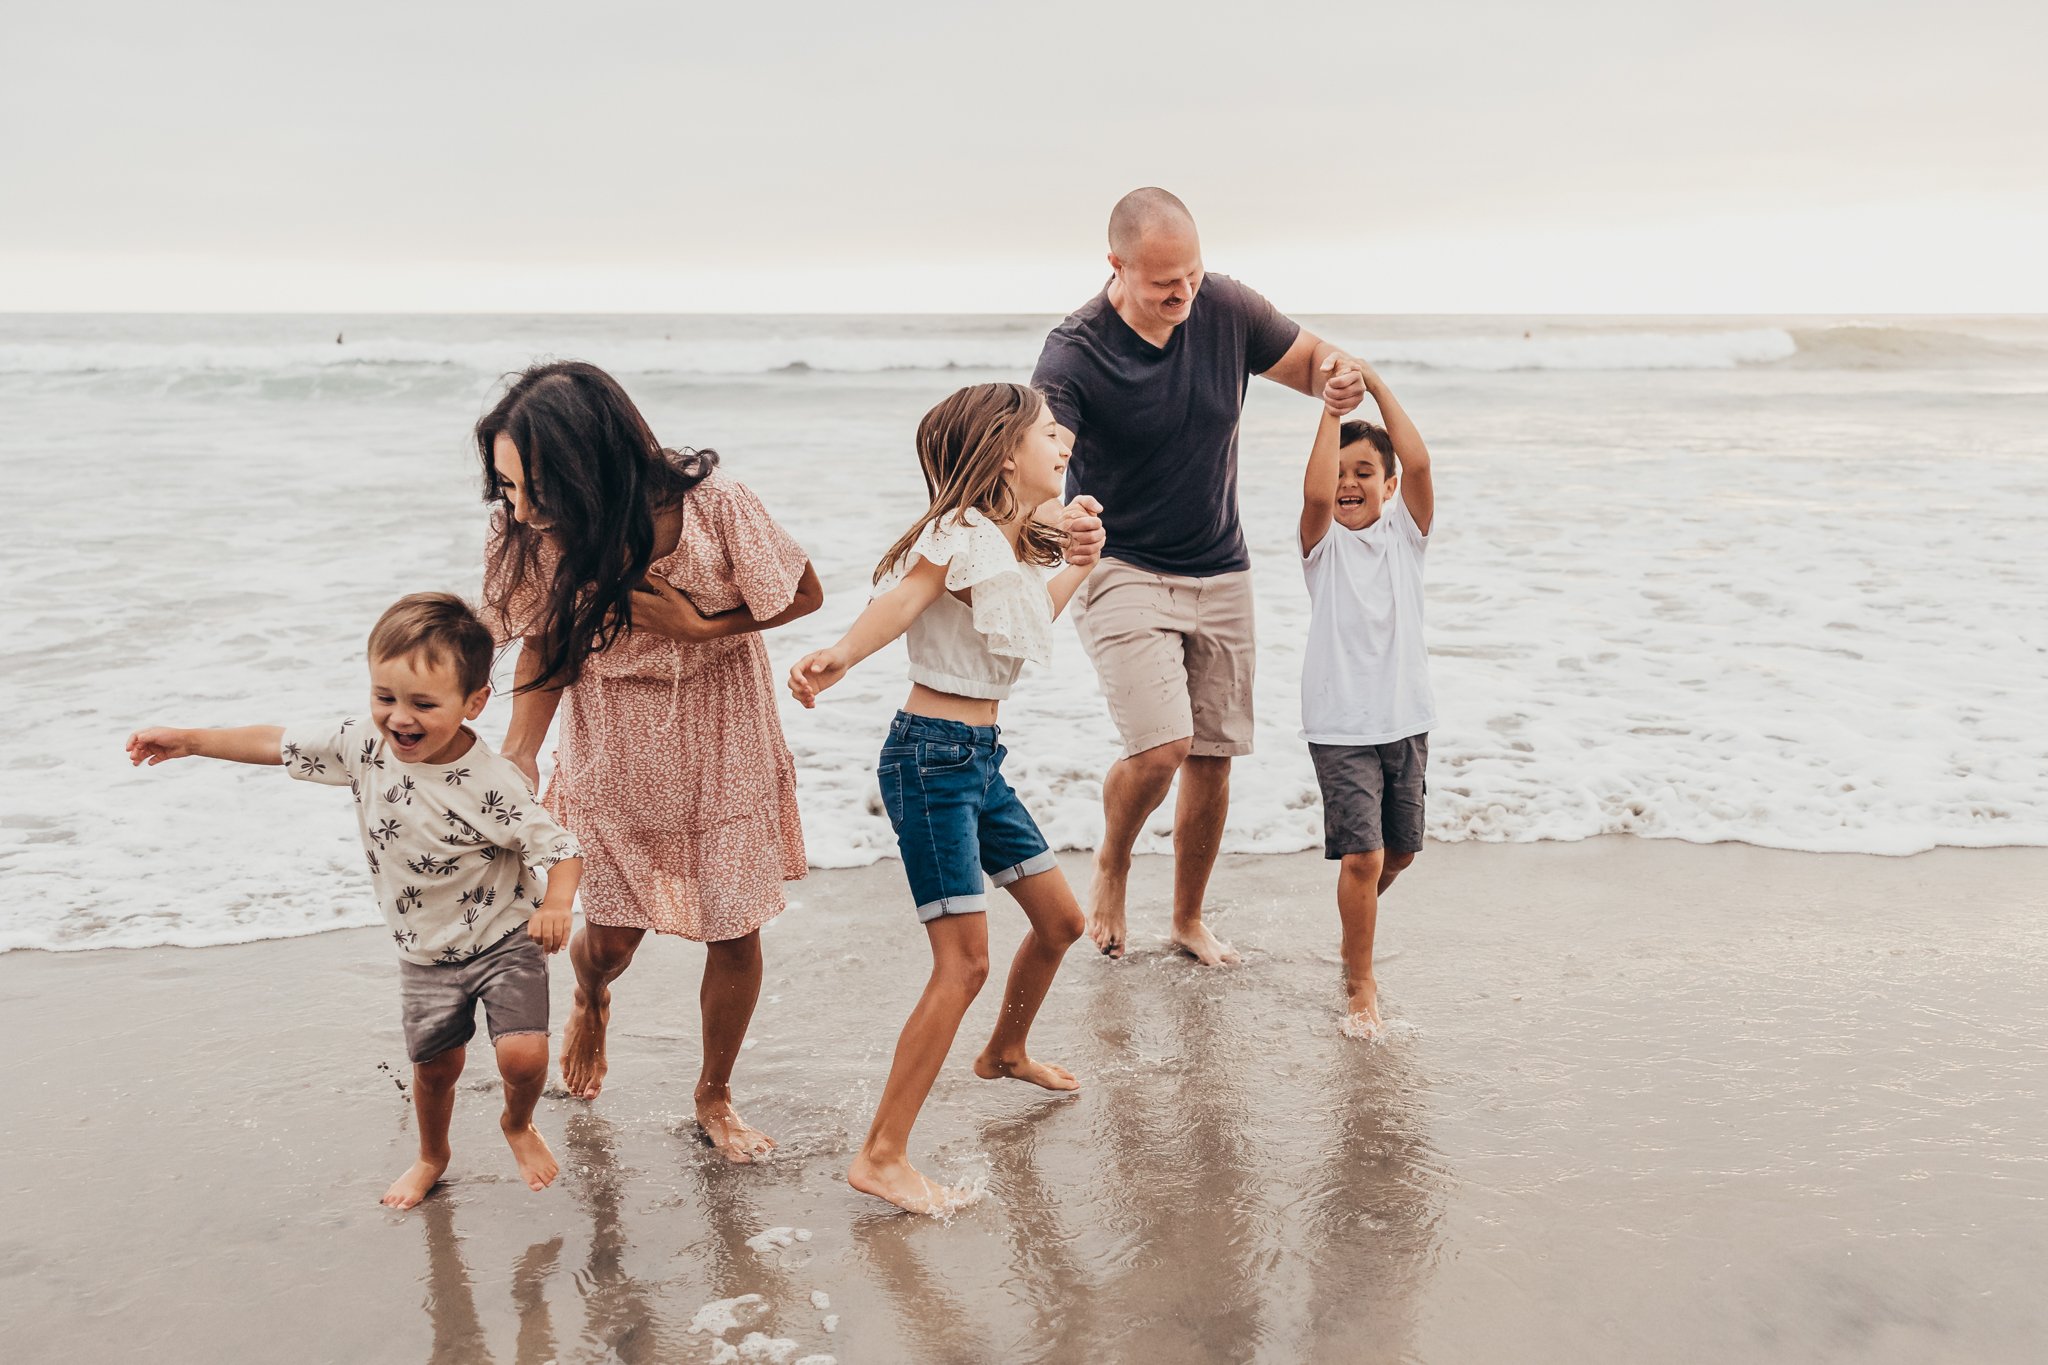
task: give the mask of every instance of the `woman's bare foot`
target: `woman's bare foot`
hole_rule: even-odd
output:
[[[730,1161],[743,1164],[759,1160],[767,1156],[777,1145],[773,1139],[743,1121],[728,1098],[699,1098],[696,1103],[696,1121],[704,1137]]]
[[[944,1216],[975,1201],[976,1193],[969,1189],[942,1186],[924,1177],[904,1159],[886,1163],[873,1162],[864,1153],[856,1157],[847,1174],[848,1184],[856,1190],[882,1199],[912,1213]]]
[[[413,1208],[422,1201],[439,1181],[448,1164],[447,1158],[432,1160],[422,1157],[389,1187],[380,1202],[387,1207],[401,1210]]]
[[[1124,955],[1126,929],[1125,906],[1126,884],[1124,874],[1106,872],[1097,864],[1090,891],[1091,906],[1087,919],[1087,935],[1102,954],[1119,959]]]
[[[1188,927],[1176,927],[1169,941],[1172,947],[1194,958],[1201,966],[1214,966],[1236,964],[1240,959],[1238,953],[1227,943],[1217,938],[1200,920]]]
[[[558,1164],[547,1144],[538,1132],[530,1123],[520,1128],[514,1128],[501,1117],[501,1128],[514,1155],[522,1178],[534,1192],[540,1191],[552,1183],[558,1174]]]
[[[975,1075],[986,1080],[1009,1078],[1024,1081],[1055,1091],[1077,1091],[1080,1087],[1072,1073],[1059,1066],[1035,1061],[1027,1056],[1015,1059],[1000,1059],[985,1050],[972,1065]]]
[[[610,1003],[608,988],[601,991],[594,1004],[588,1001],[583,991],[578,989],[564,1032],[562,1051],[562,1071],[565,1088],[570,1097],[593,1101],[598,1096],[606,1073],[605,1042]]]

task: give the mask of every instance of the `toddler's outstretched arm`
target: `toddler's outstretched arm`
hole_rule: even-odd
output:
[[[1416,427],[1383,379],[1370,366],[1361,364],[1367,391],[1378,407],[1399,464],[1400,495],[1417,527],[1425,537],[1430,533],[1433,520],[1434,494],[1429,453]]]
[[[177,758],[197,756],[255,765],[282,766],[283,727],[259,725],[233,728],[191,729],[152,727],[137,731],[127,739],[126,750],[132,764],[152,766]]]
[[[789,685],[793,695],[807,708],[814,707],[817,694],[841,680],[851,668],[904,633],[914,620],[944,593],[947,567],[919,556],[901,583],[873,599],[838,643],[805,656],[790,670]]]

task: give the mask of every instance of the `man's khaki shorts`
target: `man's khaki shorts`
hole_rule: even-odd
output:
[[[1248,570],[1201,578],[1156,573],[1105,558],[1084,583],[1076,601],[1078,633],[1094,667],[1127,756],[1179,740],[1192,739],[1191,753],[1198,756],[1235,756],[1252,752],[1255,648],[1251,575]]]

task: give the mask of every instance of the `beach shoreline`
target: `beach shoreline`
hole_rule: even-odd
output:
[[[2048,1061],[2035,1042],[2048,1016],[2029,969],[2048,947],[2048,850],[1944,850],[1900,859],[1612,838],[1572,844],[1434,844],[1387,900],[1380,939],[1393,1036],[1374,1046],[1340,1038],[1331,868],[1312,854],[1225,857],[1215,879],[1214,924],[1247,955],[1242,969],[1206,972],[1161,949],[1167,863],[1143,857],[1134,876],[1132,958],[1113,964],[1078,946],[1049,999],[1033,1051],[1073,1067],[1085,1089],[1073,1100],[974,1079],[967,1068],[996,992],[976,1002],[913,1145],[934,1172],[983,1184],[988,1197],[947,1224],[898,1216],[840,1183],[928,960],[895,865],[812,874],[765,936],[768,982],[735,1082],[745,1113],[783,1143],[763,1169],[728,1168],[692,1134],[697,947],[655,942],[619,985],[611,1079],[594,1105],[548,1094],[536,1121],[564,1164],[557,1186],[536,1196],[518,1185],[495,1128],[494,1076],[474,1055],[457,1104],[452,1179],[411,1215],[375,1203],[412,1148],[389,947],[374,928],[230,946],[0,954],[11,1196],[0,1274],[12,1282],[0,1328],[21,1359],[711,1360],[718,1341],[842,1360],[2034,1359],[2048,1332],[2026,1269],[2048,1254],[2036,1209],[2048,1195],[2048,1145],[2036,1122]],[[724,1334],[690,1330],[710,1304],[749,1294]],[[992,956],[1006,956],[1022,920],[1005,902],[991,917]],[[553,964],[557,1040],[570,976]]]

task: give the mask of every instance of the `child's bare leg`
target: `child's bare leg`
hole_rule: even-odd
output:
[[[1078,1083],[1066,1068],[1033,1060],[1027,1053],[1027,1035],[1066,951],[1085,929],[1085,921],[1061,870],[1056,867],[1015,881],[1007,888],[1028,916],[1031,926],[1019,946],[1006,981],[1003,1003],[988,1045],[974,1064],[975,1073],[986,1080],[1007,1076],[1054,1090],[1078,1090]]]
[[[1377,985],[1373,969],[1373,944],[1380,886],[1385,860],[1383,851],[1342,855],[1338,885],[1338,904],[1342,929],[1342,944],[1348,1017],[1362,1026],[1376,1030],[1381,1022],[1377,1009]]]
[[[609,984],[627,969],[645,931],[641,929],[592,924],[586,921],[571,940],[569,955],[576,980],[573,1006],[563,1034],[562,1067],[565,1088],[572,1097],[589,1100],[598,1096],[607,1069],[605,1042],[610,1003]]]
[[[548,1039],[544,1033],[509,1034],[498,1041],[495,1050],[504,1090],[504,1107],[500,1123],[524,1181],[537,1192],[553,1182],[558,1172],[558,1162],[532,1123],[532,1116],[546,1080],[548,1068]]]
[[[419,1160],[387,1189],[380,1203],[396,1209],[409,1209],[420,1203],[440,1179],[450,1161],[449,1130],[457,1083],[465,1062],[466,1048],[457,1046],[413,1067],[413,1094],[416,1122],[419,1133]]]
[[[766,1155],[776,1145],[773,1139],[746,1124],[733,1107],[730,1090],[731,1074],[742,1047],[759,995],[764,972],[759,930],[739,938],[707,943],[707,957],[700,988],[704,1064],[695,1091],[696,1120],[704,1135],[731,1161],[745,1163]]]
[[[929,981],[901,1033],[885,1088],[869,1133],[848,1172],[849,1185],[913,1212],[930,1213],[956,1203],[961,1193],[938,1185],[918,1173],[906,1157],[910,1131],[952,1044],[962,1017],[986,979],[989,967],[984,913],[940,916],[926,925],[935,961]]]
[[[1383,866],[1377,885],[1377,895],[1384,896],[1399,874],[1414,862],[1417,855],[1413,852],[1385,851]]]

